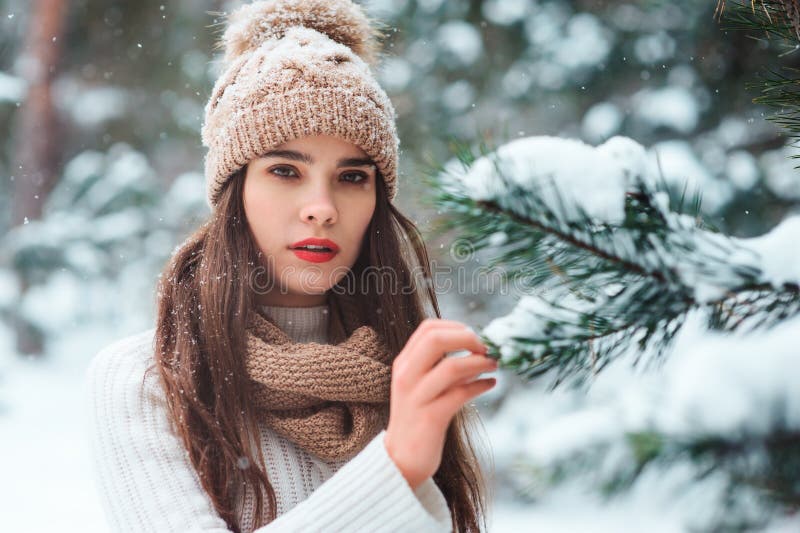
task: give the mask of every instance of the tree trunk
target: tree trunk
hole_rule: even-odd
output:
[[[31,15],[20,62],[22,76],[28,83],[28,92],[19,112],[14,151],[17,160],[14,170],[12,227],[22,224],[26,220],[41,219],[43,204],[58,178],[61,157],[58,120],[51,92],[61,54],[61,45],[66,15],[67,0],[34,0],[31,4]],[[18,352],[25,354],[36,354],[42,351],[43,339],[31,328],[20,320],[15,320]],[[21,285],[24,289],[29,284],[24,271],[19,271]]]

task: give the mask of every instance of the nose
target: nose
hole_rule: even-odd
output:
[[[338,218],[338,213],[336,208],[328,191],[323,191],[315,195],[315,197],[304,204],[300,211],[300,219],[304,222],[316,223],[320,225],[330,225],[335,223]]]

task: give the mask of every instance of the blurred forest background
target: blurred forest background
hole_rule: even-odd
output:
[[[241,2],[214,0],[132,1],[111,0],[0,0],[0,419],[3,471],[13,475],[0,494],[12,515],[22,517],[46,502],[61,530],[103,530],[80,433],[82,370],[95,351],[113,339],[153,326],[156,276],[174,249],[206,217],[200,132],[203,109],[219,70],[212,48],[221,30],[219,13],[229,11]],[[439,214],[425,205],[426,187],[418,177],[432,165],[452,159],[452,142],[500,144],[520,136],[547,135],[577,138],[595,146],[615,135],[627,135],[657,154],[664,178],[676,190],[702,194],[701,212],[708,223],[733,236],[748,237],[763,234],[800,205],[794,143],[769,118],[776,110],[753,102],[761,90],[747,86],[780,69],[800,66],[799,48],[760,32],[729,28],[714,18],[715,0],[463,0],[372,0],[364,3],[370,13],[386,23],[385,55],[376,74],[396,107],[401,144],[401,176],[397,205],[427,232]],[[631,521],[652,531],[678,531],[680,520],[634,500],[626,507],[586,504],[572,494],[568,501],[582,510],[580,519],[570,506],[536,510],[514,490],[512,465],[498,461],[495,530],[535,529],[575,531],[594,523],[618,531]],[[497,294],[452,291],[440,294],[444,316],[479,326],[509,310],[514,302]],[[514,375],[506,375],[497,388],[477,403],[490,421],[524,387]],[[489,439],[500,448],[524,410],[503,417],[504,431],[489,423]],[[454,264],[448,238],[430,239],[432,258],[440,265]],[[549,401],[544,389],[525,401]]]

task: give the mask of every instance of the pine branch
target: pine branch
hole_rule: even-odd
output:
[[[796,0],[753,0],[749,3],[731,2],[724,0],[718,0],[714,14],[719,22],[722,18],[727,3],[732,4],[732,9],[728,16],[728,24],[723,28],[739,30],[744,29],[764,31],[768,37],[772,35],[782,39],[800,41],[800,6]]]
[[[493,174],[485,179],[494,194],[475,197],[456,176],[439,173],[440,180],[431,180],[435,204],[448,215],[441,223],[440,231],[456,229],[475,251],[490,249],[497,252],[485,269],[507,268],[503,272],[513,280],[523,280],[528,297],[539,303],[521,305],[517,320],[531,325],[499,337],[489,327],[482,334],[490,355],[499,358],[503,365],[530,379],[555,369],[554,387],[569,377],[581,380],[602,370],[610,361],[634,349],[637,359],[660,360],[691,310],[706,309],[709,328],[730,330],[769,326],[800,312],[800,286],[789,282],[776,287],[765,278],[755,254],[723,235],[704,228],[699,219],[672,210],[663,183],[640,176],[631,179],[631,189],[626,193],[624,221],[615,224],[592,218],[578,202],[561,194],[554,175],[535,179],[509,176],[502,158],[491,152]],[[477,157],[461,153],[459,160],[465,173],[471,172]],[[495,235],[504,234],[504,245],[495,246]]]
[[[539,490],[574,479],[586,480],[587,476],[594,475],[594,479],[590,481],[600,493],[610,498],[624,494],[647,472],[666,469],[678,462],[688,462],[694,466],[693,474],[677,488],[687,488],[713,474],[725,476],[727,501],[723,501],[719,514],[712,519],[714,528],[747,528],[764,527],[769,516],[755,516],[743,511],[738,498],[756,498],[766,509],[787,512],[800,508],[800,485],[797,481],[797,473],[800,469],[800,432],[795,429],[777,428],[766,434],[746,433],[727,436],[720,435],[680,436],[667,434],[656,430],[627,432],[622,441],[626,454],[618,450],[612,455],[610,442],[586,446],[565,455],[549,465],[527,465],[525,469],[531,482],[521,490],[531,497]],[[622,457],[616,464],[607,464],[611,456]],[[599,470],[597,466],[605,461],[606,465]]]
[[[800,139],[800,93],[797,88],[800,69],[789,67],[782,67],[785,72],[790,73],[792,77],[773,70],[769,72],[769,79],[763,82],[756,82],[745,84],[748,90],[753,88],[761,90],[763,94],[753,99],[754,103],[762,104],[779,109],[767,118],[785,130],[791,139]]]
[[[756,30],[765,32],[768,38],[774,36],[781,42],[788,45],[788,53],[794,52],[800,49],[800,2],[796,0],[761,0],[757,3],[753,0],[749,5],[733,2],[733,8],[729,14],[727,23],[723,28],[737,30]],[[789,137],[796,140],[800,139],[800,96],[796,88],[797,84],[799,69],[791,67],[782,67],[783,73],[773,70],[769,71],[765,81],[746,83],[746,90],[757,89],[761,91],[762,95],[753,99],[754,103],[767,105],[779,110],[774,114],[766,118],[786,131]],[[718,0],[715,16],[721,20],[726,0]]]

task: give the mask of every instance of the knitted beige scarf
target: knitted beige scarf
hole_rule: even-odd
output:
[[[307,451],[325,460],[348,459],[355,455],[388,424],[392,355],[375,329],[366,325],[360,325],[354,305],[341,297],[330,297],[329,339],[339,340],[336,344],[296,343],[259,309],[250,313],[247,330],[246,370],[250,379],[250,397],[258,412],[260,419],[277,432]]]

